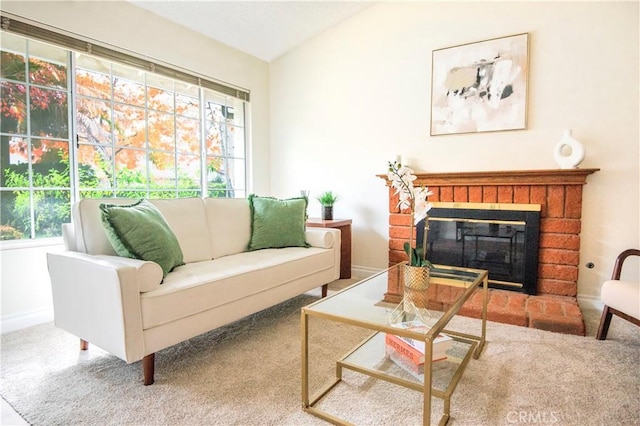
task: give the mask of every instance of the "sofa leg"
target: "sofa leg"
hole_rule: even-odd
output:
[[[146,386],[150,385],[154,383],[154,367],[155,353],[147,355],[142,359],[143,367],[144,385]]]
[[[322,287],[321,293],[321,297],[323,298],[327,296],[328,286],[328,284],[324,284]]]
[[[87,350],[88,350],[89,344],[89,342],[85,340],[81,339],[80,340],[80,350],[84,351]]]
[[[609,307],[605,305],[601,318],[598,330],[596,336],[596,340],[605,340],[607,335],[610,324],[612,317],[612,313]]]

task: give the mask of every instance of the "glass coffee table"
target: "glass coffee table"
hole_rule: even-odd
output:
[[[302,353],[302,397],[303,409],[307,412],[335,424],[350,424],[346,421],[318,408],[318,404],[342,381],[342,370],[347,369],[423,393],[423,424],[429,425],[431,418],[432,396],[443,399],[443,414],[439,421],[440,426],[446,424],[450,416],[450,399],[471,357],[478,358],[485,343],[488,287],[488,272],[484,270],[434,265],[430,272],[428,305],[416,309],[414,305],[393,305],[382,302],[390,280],[398,280],[399,285],[403,286],[403,264],[398,264],[303,308],[301,313]],[[371,330],[372,334],[336,361],[336,377],[310,395],[309,345],[311,337],[309,331],[309,321],[312,316],[327,320]],[[387,333],[424,342],[424,366],[419,369],[401,367],[400,363],[391,359],[385,340]],[[450,322],[479,288],[482,297],[481,306],[480,335],[467,334],[447,328]],[[452,341],[446,352],[446,359],[431,362],[433,351],[433,340],[442,333],[451,337]],[[420,330],[402,329],[391,325],[400,322],[418,322],[427,325]]]

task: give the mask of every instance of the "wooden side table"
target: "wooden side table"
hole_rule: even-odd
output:
[[[341,232],[341,253],[340,276],[341,279],[346,279],[351,278],[351,229],[352,219],[345,219],[323,220],[319,218],[308,218],[306,224],[308,227],[331,228],[339,229]]]

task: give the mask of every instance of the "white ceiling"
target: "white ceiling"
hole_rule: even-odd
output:
[[[129,0],[133,4],[220,42],[269,62],[309,39],[319,34],[347,18],[373,5],[371,1],[219,1],[210,0],[200,1],[181,0],[163,1]]]

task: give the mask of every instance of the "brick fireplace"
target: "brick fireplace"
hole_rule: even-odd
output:
[[[488,320],[572,334],[585,335],[583,317],[576,300],[579,260],[583,184],[588,176],[600,169],[555,169],[547,170],[447,173],[417,173],[416,185],[427,185],[433,194],[428,201],[437,202],[522,204],[537,204],[541,205],[538,262],[537,295],[529,295],[491,288],[490,294]],[[389,188],[389,266],[408,259],[402,248],[404,243],[409,237],[411,217],[409,213],[398,209],[398,199],[393,188]],[[384,301],[399,303],[402,298],[402,287],[390,280]],[[463,307],[461,314],[479,318],[481,304],[479,297],[474,297]],[[386,180],[386,175],[378,176]]]

